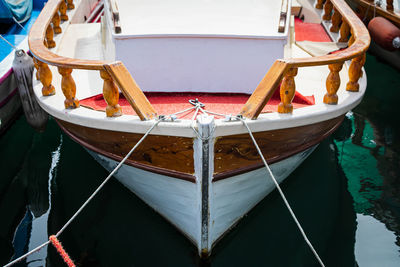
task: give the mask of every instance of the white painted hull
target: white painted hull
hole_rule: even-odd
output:
[[[202,230],[202,204],[201,183],[195,183],[146,171],[124,164],[115,175],[118,180],[146,203],[174,225],[198,247],[200,253],[202,252],[201,248]],[[274,185],[265,168],[255,170],[214,182],[210,186],[209,209],[210,227],[205,231],[208,235],[209,244],[206,253],[210,253],[213,246],[221,237],[258,203],[274,189]],[[271,169],[276,179],[281,182],[299,165],[303,162],[316,146],[271,165]],[[89,150],[87,151],[106,169],[110,171],[114,169],[118,162]]]

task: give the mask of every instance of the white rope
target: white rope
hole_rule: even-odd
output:
[[[0,34],[0,38],[2,39],[14,49],[17,50],[17,47],[12,44],[7,40]]]
[[[22,28],[23,30],[27,32],[26,28],[19,22],[16,20],[17,19],[13,17],[14,22]]]
[[[124,163],[134,151],[143,141],[150,133],[161,121],[162,120],[157,120],[151,127],[136,144],[128,153],[123,159],[100,185],[84,203],[75,213],[64,225],[57,233],[55,236],[58,237],[72,222],[87,205],[103,187],[111,178],[115,173]],[[49,240],[34,249],[25,254],[4,266],[5,267],[7,267],[11,266],[27,257],[32,254],[38,251],[50,243],[50,241]]]
[[[243,118],[239,117],[237,117],[244,125],[247,129],[250,136],[262,160],[270,175],[270,176],[279,192],[281,196],[291,215],[309,247],[317,259],[321,266],[325,267],[325,266],[318,254],[307,237],[304,231],[297,218],[287,200],[284,194],[274,176],[261,151],[249,127],[247,123]]]

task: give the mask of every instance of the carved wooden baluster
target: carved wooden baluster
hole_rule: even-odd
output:
[[[36,70],[36,80],[40,80],[39,75],[39,66],[38,61],[34,56],[33,59],[34,66]]]
[[[315,8],[318,9],[323,9],[324,0],[317,0],[317,2]]]
[[[348,42],[348,46],[350,47],[355,41],[354,34],[353,35],[353,31],[351,28],[351,34],[350,38]]]
[[[52,21],[54,33],[59,34],[63,31],[62,30],[60,26],[60,22],[61,20],[58,12],[55,12],[54,17],[53,15]]]
[[[67,0],[67,6],[68,10],[74,9],[75,7],[73,3],[73,0]]]
[[[359,85],[358,81],[361,76],[362,78],[362,68],[365,62],[366,56],[365,54],[362,55],[352,59],[349,69],[349,81],[346,86],[346,90],[349,91],[354,92],[358,92],[359,90]]]
[[[67,10],[67,6],[65,2],[65,0],[62,0],[59,7],[60,16],[62,21],[67,21],[68,19],[68,15],[66,14]]]
[[[106,114],[107,117],[114,117],[121,116],[122,114],[122,110],[119,104],[118,105],[119,96],[119,92],[117,87],[112,78],[108,73],[107,71],[101,69],[100,74],[101,78],[104,80],[103,91],[103,96],[104,98],[107,103]]]
[[[64,105],[66,109],[71,108],[73,109],[79,107],[79,100],[75,99],[76,91],[76,85],[71,75],[73,69],[69,68],[58,67],[58,72],[62,75],[61,86],[63,93],[65,97]]]
[[[342,18],[341,14],[340,14],[336,8],[334,8],[334,12],[332,18],[332,25],[330,29],[331,32],[335,32],[336,34],[339,30],[339,28]]]
[[[323,20],[330,20],[332,15],[331,12],[332,14],[333,5],[330,0],[326,0],[324,7],[324,11]]]
[[[349,24],[344,20],[343,19],[340,29],[340,39],[337,41],[342,42],[348,42],[349,38],[350,30]]]
[[[386,7],[387,11],[394,11],[393,0],[386,0]]]
[[[281,84],[280,91],[281,102],[278,106],[278,112],[281,113],[291,113],[293,112],[293,108],[292,101],[294,97],[295,93],[295,83],[294,78],[297,74],[298,70],[298,68],[291,68],[283,79]]]
[[[340,63],[330,64],[329,67],[330,72],[327,78],[326,82],[326,86],[327,92],[324,97],[323,102],[326,104],[337,104],[338,102],[338,98],[337,94],[336,94],[340,86],[340,75],[339,73],[343,66],[343,62]]]
[[[42,90],[42,94],[43,96],[47,96],[54,95],[55,93],[55,89],[53,85],[51,84],[52,82],[52,74],[47,64],[38,60],[37,59],[37,63],[39,68],[39,78],[43,86]]]
[[[54,37],[53,28],[49,25],[46,30],[46,35],[47,47],[49,48],[53,48],[57,45],[56,44],[53,38]]]

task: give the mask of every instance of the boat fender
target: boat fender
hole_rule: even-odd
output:
[[[380,46],[385,49],[389,51],[394,51],[400,48],[400,29],[398,28],[385,18],[381,17],[376,17],[370,21],[368,25],[368,29],[373,40]]]
[[[16,80],[18,89],[24,112],[27,122],[36,130],[40,132],[44,131],[48,118],[47,113],[43,110],[41,108],[36,99],[34,95],[32,83],[32,78],[33,74],[34,66],[32,58],[28,55],[22,50],[16,50],[15,53],[14,60],[12,65],[14,76]]]

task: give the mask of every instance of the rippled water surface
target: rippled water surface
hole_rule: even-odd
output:
[[[400,130],[399,122],[400,73],[368,55],[366,66],[369,82],[367,93],[361,105],[348,114],[340,129],[330,138],[324,141],[298,169],[281,185],[309,237],[327,266],[400,266]],[[79,266],[319,266],[303,240],[277,192],[273,192],[254,209],[224,238],[217,244],[210,259],[203,261],[198,258],[195,247],[173,227],[118,182],[112,179],[100,193],[60,237],[67,251]],[[57,232],[108,174],[91,158],[87,152],[61,132],[54,120],[50,120],[45,133],[36,133],[27,125],[24,117],[20,117],[5,135],[0,137],[1,176],[0,183],[0,264],[4,264],[47,240],[47,236]],[[54,249],[50,246],[24,260],[19,266],[65,266]]]

